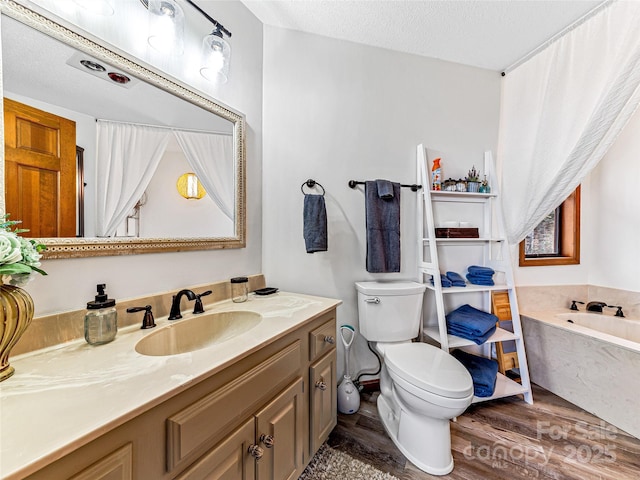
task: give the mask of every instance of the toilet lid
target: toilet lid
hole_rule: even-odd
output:
[[[464,398],[473,393],[473,384],[471,376],[465,367],[451,355],[434,346],[418,342],[406,344],[390,345],[384,350],[385,362],[391,373],[398,376],[407,382],[417,387],[438,395],[451,398]]]

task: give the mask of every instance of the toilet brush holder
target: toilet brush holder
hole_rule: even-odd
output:
[[[344,414],[352,414],[358,411],[360,404],[360,397],[359,392],[351,379],[349,372],[349,359],[350,349],[355,337],[355,329],[349,325],[342,325],[339,329],[345,351],[345,373],[343,379],[338,388],[337,395],[338,411]]]

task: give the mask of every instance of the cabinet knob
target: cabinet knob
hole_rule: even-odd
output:
[[[260,441],[263,443],[266,448],[272,448],[274,445],[274,437],[271,435],[262,434],[260,437]]]
[[[329,335],[328,335],[324,337],[324,341],[329,344],[335,344],[335,338],[333,336]]]
[[[264,453],[262,448],[257,445],[253,444],[248,447],[248,453],[252,456],[257,460],[261,459]]]
[[[327,388],[327,384],[321,379],[322,380],[318,380],[315,384],[316,388],[320,389],[321,391],[325,391]]]

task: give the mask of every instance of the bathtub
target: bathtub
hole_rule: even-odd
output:
[[[531,381],[590,412],[621,430],[640,439],[640,417],[637,412],[640,395],[640,320],[617,317],[610,315],[565,310],[561,311],[520,311]]]

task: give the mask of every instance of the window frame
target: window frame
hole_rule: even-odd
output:
[[[574,192],[560,205],[560,239],[559,243],[560,251],[559,255],[527,257],[525,254],[525,241],[520,242],[519,249],[519,267],[540,266],[569,265],[580,264],[580,219],[581,189],[579,185]]]

